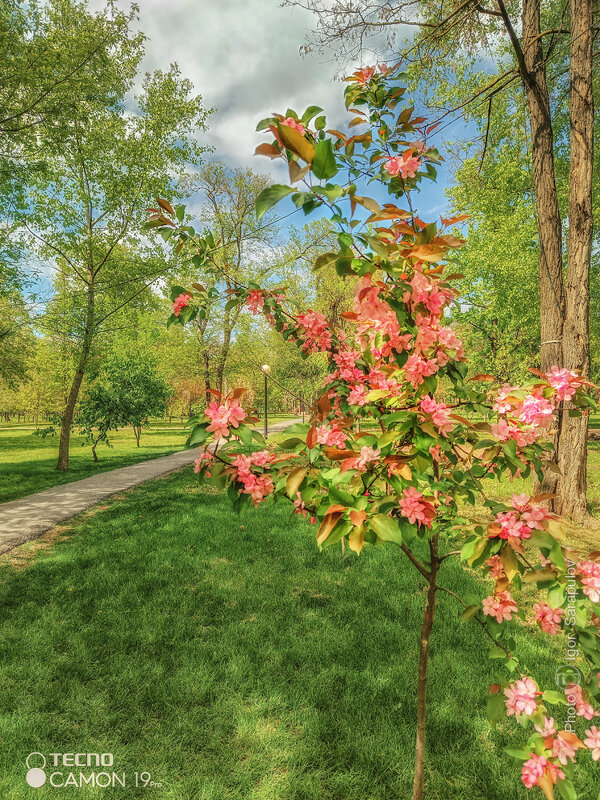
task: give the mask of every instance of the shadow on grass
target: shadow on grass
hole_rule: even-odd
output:
[[[75,526],[70,540],[58,544],[19,573],[4,565],[1,570],[0,606],[5,610],[0,634],[4,656],[0,669],[2,691],[0,796],[5,800],[23,799],[24,759],[29,752],[113,752],[116,772],[148,770],[163,787],[152,789],[152,797],[173,800],[404,800],[410,796],[414,732],[417,642],[424,598],[420,579],[397,547],[382,547],[342,558],[338,548],[318,553],[313,529],[291,514],[287,506],[264,507],[239,520],[221,494],[191,486],[189,476],[179,475],[138,488],[120,502]],[[452,598],[441,597],[432,641],[427,784],[427,800],[522,800],[531,796],[520,782],[518,764],[503,754],[501,748],[518,740],[514,722],[493,731],[484,719],[488,684],[505,677],[487,657],[488,646],[476,624],[462,624]],[[514,627],[526,663],[549,683],[561,656],[545,639]],[[482,591],[475,578],[448,559],[441,582],[459,591]],[[579,777],[584,798],[596,797],[600,784],[591,769]],[[110,788],[110,798],[146,798],[150,789]],[[99,789],[61,789],[60,797],[100,797]],[[57,793],[43,788],[30,796],[49,798]]]

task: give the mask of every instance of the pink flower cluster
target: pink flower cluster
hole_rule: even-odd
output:
[[[577,716],[582,716],[588,721],[599,715],[594,709],[592,705],[583,697],[583,691],[580,685],[571,684],[565,688],[565,693],[567,700],[570,705],[575,707]]]
[[[504,567],[502,563],[501,559],[499,555],[493,555],[485,562],[490,569],[490,577],[494,579],[502,578],[505,576]]]
[[[303,502],[302,497],[300,491],[296,491],[296,498],[293,502],[294,508],[294,513],[304,517],[308,516],[309,512],[304,501]],[[309,521],[314,524],[317,518],[311,515]]]
[[[537,711],[537,697],[542,694],[538,689],[537,685],[533,679],[529,677],[525,677],[516,681],[508,686],[504,689],[505,701],[508,716],[513,715],[520,715],[531,716]]]
[[[275,456],[267,450],[263,450],[249,455],[238,455],[233,459],[232,464],[236,471],[235,480],[243,485],[242,493],[250,495],[252,503],[256,506],[274,491],[274,486],[271,478],[268,474],[251,472],[252,466],[265,467],[273,463]]]
[[[433,397],[427,395],[421,398],[420,403],[421,410],[426,414],[431,415],[431,419],[433,423],[443,435],[446,435],[454,429],[455,425],[449,418],[452,409],[448,406],[442,403],[437,403]]]
[[[417,158],[412,155],[407,155],[406,153],[401,157],[395,156],[389,159],[385,164],[385,168],[389,175],[394,176],[400,174],[403,179],[415,177],[418,170],[422,163],[421,159]]]
[[[331,427],[325,424],[319,426],[316,428],[317,440],[318,443],[324,445],[339,448],[344,448],[348,437],[347,433],[338,426],[334,424]]]
[[[411,485],[409,488],[403,490],[403,496],[399,501],[400,511],[401,515],[407,518],[411,524],[422,524],[430,528],[436,515],[436,511],[430,501],[422,499],[424,494]]]
[[[541,629],[548,634],[555,635],[559,633],[561,629],[561,620],[565,613],[564,609],[560,608],[555,609],[545,603],[537,603],[533,605],[533,609],[536,621],[539,622]]]
[[[491,534],[492,538],[496,535],[505,540],[530,538],[532,529],[543,529],[543,521],[553,516],[540,505],[532,503],[528,495],[513,495],[512,502],[513,509],[507,512],[501,512],[496,515],[495,519],[501,530],[497,533]]]
[[[262,310],[264,305],[265,297],[265,293],[261,290],[251,290],[248,295],[245,302],[247,306],[251,311],[255,315],[259,314]]]
[[[426,359],[418,354],[413,354],[408,358],[404,368],[406,378],[415,389],[424,382],[424,378],[434,374],[439,370],[439,365],[435,359]]]
[[[180,316],[182,309],[188,306],[192,298],[190,294],[185,293],[181,293],[173,302],[173,313],[176,317]]]
[[[200,457],[194,460],[194,473],[198,474],[201,470],[205,461],[207,468],[214,460],[214,455],[206,450],[201,453]],[[208,478],[212,477],[209,469],[205,473]]]
[[[327,320],[323,314],[313,310],[309,310],[297,316],[297,322],[302,331],[304,339],[301,349],[310,353],[322,351],[328,351],[331,347],[332,341],[331,332]]]
[[[566,400],[567,402],[573,398],[579,385],[581,385],[581,379],[576,373],[565,368],[560,369],[554,365],[551,371],[546,377],[550,385],[554,388],[558,401]]]
[[[555,785],[559,779],[564,780],[565,775],[559,767],[545,757],[532,753],[530,758],[523,764],[522,771],[522,781],[527,788],[532,788],[539,784],[540,779],[545,776],[550,780],[551,784]]]
[[[355,458],[349,458],[343,462],[345,469],[353,469],[361,472],[365,470],[368,464],[378,460],[380,456],[381,450],[367,446],[363,446],[360,451],[360,454]]]
[[[519,419],[526,424],[538,427],[545,427],[551,423],[554,415],[555,407],[553,403],[539,394],[532,394],[525,397],[519,415]]]
[[[298,131],[301,135],[305,135],[306,130],[304,125],[298,120],[293,117],[288,117],[281,121],[281,125],[284,125]]]
[[[585,560],[577,563],[576,567],[581,579],[581,583],[583,588],[583,593],[594,603],[600,603],[600,564],[593,561]]]
[[[484,614],[495,618],[498,623],[511,620],[513,614],[519,609],[508,591],[502,591],[497,594],[486,597],[482,602],[482,609]]]
[[[585,733],[587,738],[584,741],[585,746],[592,751],[591,754],[594,761],[600,760],[600,732],[595,725],[586,730]]]
[[[231,428],[238,428],[240,423],[246,418],[246,413],[237,400],[231,400],[221,404],[213,400],[205,410],[205,415],[212,421],[206,430],[213,433],[215,440],[228,436]]]

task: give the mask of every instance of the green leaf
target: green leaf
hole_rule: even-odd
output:
[[[272,185],[263,190],[258,196],[256,200],[256,211],[257,219],[259,219],[272,207],[284,197],[291,193],[293,191],[292,187],[281,185]]]
[[[316,272],[325,267],[335,262],[339,254],[331,252],[327,252],[317,257],[314,263],[313,271]]]
[[[207,427],[208,423],[203,423],[205,424],[198,425],[194,427],[186,444],[188,447],[192,447],[200,445],[204,443],[210,436],[210,432],[208,432]]]
[[[542,697],[543,700],[551,704],[555,704],[566,705],[567,703],[565,694],[561,692],[554,690],[547,690],[543,692]]]
[[[567,779],[563,780],[559,780],[557,783],[557,788],[563,800],[577,800],[577,793],[571,781]]]
[[[518,748],[508,747],[504,748],[504,752],[508,755],[512,757],[520,760],[525,761],[529,759],[531,755],[531,749],[525,746],[524,747]]]
[[[368,520],[371,527],[376,533],[381,540],[393,542],[399,544],[403,544],[402,532],[401,528],[397,520],[384,514],[376,514]]]
[[[468,605],[464,610],[461,615],[461,620],[466,622],[469,621],[475,617],[480,608],[480,605]]]
[[[498,694],[490,695],[487,702],[487,708],[486,712],[488,721],[493,725],[506,715],[506,708],[503,695],[499,693]]]
[[[233,433],[238,436],[244,445],[248,446],[252,443],[253,433],[251,428],[244,424],[240,424],[237,429],[233,429]]]
[[[312,166],[313,173],[317,178],[327,180],[337,175],[338,169],[331,139],[327,139],[315,144],[315,157]]]

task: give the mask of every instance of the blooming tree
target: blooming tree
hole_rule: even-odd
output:
[[[507,477],[541,475],[551,463],[549,437],[560,404],[574,416],[596,407],[591,385],[572,371],[554,368],[548,375],[534,370],[525,386],[498,386],[489,374],[468,378],[464,349],[445,317],[457,294],[444,263],[447,253],[464,243],[448,231],[462,217],[427,223],[417,215],[411,197],[423,179],[435,179],[440,155],[428,140],[433,129],[400,102],[404,93],[397,70],[384,67],[360,69],[349,78],[344,100],[352,116],[347,133],[328,128],[322,109],[311,105],[301,116],[290,110],[261,121],[257,128],[271,136],[256,152],[288,162],[290,185],[270,185],[257,199],[258,216],[288,195],[298,208],[326,211],[337,226],[339,249],[319,256],[314,269],[333,263],[338,273],[355,281],[354,306],[341,316],[353,325],[353,335],[334,329],[319,311],[294,308],[283,289],[228,281],[229,304],[245,304],[252,314],[261,314],[286,340],[296,343],[304,357],[325,353],[330,369],[309,423],[290,426],[286,441],[269,450],[242,404],[243,390],[215,398],[200,417],[193,418],[189,446],[205,446],[194,468],[227,489],[236,509],[259,505],[276,495],[289,499],[295,512],[314,523],[320,548],[345,541],[356,554],[377,543],[395,543],[422,577],[427,588],[419,651],[416,741],[413,800],[423,798],[428,653],[438,591],[450,594],[462,607],[462,620],[476,622],[491,642],[490,656],[505,672],[490,689],[487,713],[492,724],[505,717],[519,721],[525,734],[522,746],[508,752],[520,761],[523,785],[540,788],[546,797],[576,798],[574,764],[581,751],[600,761],[600,736],[593,702],[600,700],[600,552],[581,557],[566,546],[561,523],[545,506],[549,495],[514,494],[510,502],[496,502],[487,487]],[[512,619],[533,622],[545,636],[565,635],[578,660],[557,688],[542,688],[518,654],[506,622]],[[150,222],[180,249],[187,248],[200,268],[227,272],[212,257],[220,243],[180,221],[164,200]],[[443,582],[444,562],[456,557],[494,583],[484,598],[462,598]],[[206,291],[199,284],[173,287],[173,323],[184,324],[205,311]],[[357,191],[373,181],[391,201],[382,203]],[[467,509],[477,503],[479,512],[470,517]],[[536,595],[530,609],[524,596]],[[521,593],[524,584],[532,584],[533,591]]]

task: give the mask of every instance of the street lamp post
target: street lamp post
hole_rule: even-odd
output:
[[[264,374],[264,390],[265,394],[264,405],[264,436],[266,440],[268,433],[268,375],[270,372],[270,366],[265,364],[261,368]]]

